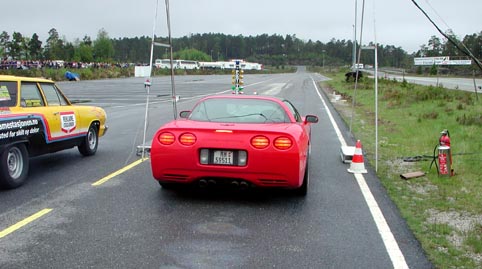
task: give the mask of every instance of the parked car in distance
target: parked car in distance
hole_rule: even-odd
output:
[[[6,188],[15,188],[21,186],[27,178],[29,169],[29,157],[45,154],[76,147],[82,155],[88,156],[96,154],[98,146],[98,138],[104,135],[108,128],[106,124],[106,113],[101,107],[73,105],[61,91],[54,81],[42,78],[34,78],[0,75],[0,186]]]

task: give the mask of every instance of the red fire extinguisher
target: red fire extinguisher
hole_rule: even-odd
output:
[[[438,161],[439,165],[438,170],[439,175],[444,176],[451,176],[453,175],[452,166],[452,160],[451,149],[450,136],[449,132],[446,129],[441,132],[441,135],[439,139],[438,152]]]

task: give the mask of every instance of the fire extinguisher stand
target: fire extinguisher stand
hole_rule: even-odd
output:
[[[438,175],[441,176],[446,177],[450,177],[452,174],[452,160],[451,147],[450,134],[448,130],[444,129],[441,133],[441,135],[439,139],[438,152],[438,160],[439,164],[438,169]]]
[[[438,147],[438,163],[439,161],[438,172],[439,176],[444,177],[450,177],[451,175],[452,168],[451,167],[452,162],[451,157],[450,146],[440,145]]]

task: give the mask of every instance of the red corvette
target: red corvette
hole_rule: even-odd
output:
[[[218,185],[229,185],[241,188],[258,187],[276,187],[292,189],[300,195],[306,195],[309,181],[308,165],[310,146],[311,123],[318,123],[318,117],[313,115],[302,117],[290,102],[276,97],[239,95],[219,95],[204,98],[195,105],[192,111],[182,111],[179,119],[170,122],[161,127],[154,136],[151,147],[151,166],[154,178],[165,188],[193,183],[203,186]]]

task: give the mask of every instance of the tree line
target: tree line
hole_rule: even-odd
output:
[[[273,66],[290,65],[335,66],[351,65],[353,57],[353,40],[346,40],[332,39],[326,43],[309,40],[303,40],[294,35],[263,34],[255,36],[229,35],[217,33],[191,34],[191,35],[173,39],[173,50],[176,57],[190,60],[207,61],[219,61],[233,59],[241,59]],[[105,29],[100,29],[94,41],[88,36],[70,42],[60,36],[57,29],[53,28],[48,31],[49,35],[44,45],[36,33],[27,38],[18,32],[13,32],[11,37],[5,30],[0,35],[0,55],[3,59],[10,58],[18,60],[60,60],[82,62],[106,62],[145,63],[149,62],[151,41],[151,37],[144,36],[129,38],[110,38]],[[464,56],[454,45],[433,35],[427,43],[420,46],[420,50],[413,54],[409,54],[400,47],[392,45],[384,45],[378,44],[378,66],[383,67],[410,68],[413,64],[413,57],[430,56]],[[482,31],[462,38],[462,42],[478,59],[482,59]],[[161,47],[154,47],[154,58],[168,58],[168,49]],[[367,51],[361,54],[361,62],[367,64],[373,64],[374,60],[373,54]],[[155,37],[156,42],[167,43],[167,37]],[[457,40],[454,34],[449,33]]]
[[[82,40],[77,39],[73,42],[69,42],[65,38],[61,38],[56,28],[51,28],[48,33],[49,35],[44,45],[35,32],[31,38],[23,36],[20,32],[13,32],[12,37],[4,30],[0,35],[0,55],[4,61],[10,58],[16,60],[58,60],[82,62],[107,62],[114,61],[114,49],[112,41],[109,37],[107,32],[103,29],[99,30],[96,41],[92,41],[89,36],[85,36]]]

